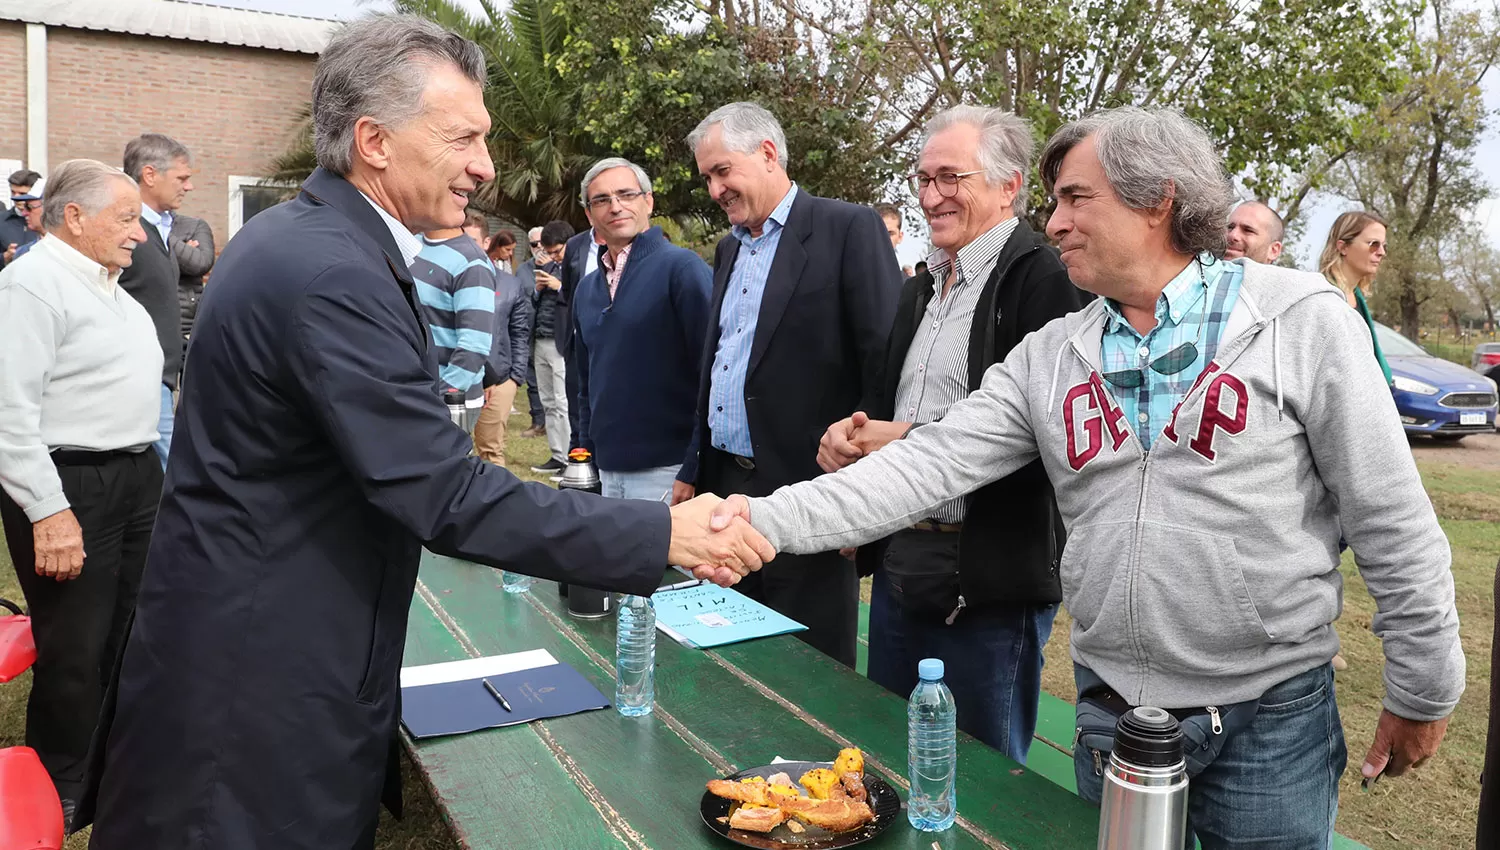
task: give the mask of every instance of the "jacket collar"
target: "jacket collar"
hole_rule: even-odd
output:
[[[359,232],[374,242],[383,253],[393,273],[404,283],[411,285],[413,280],[391,231],[379,213],[366,197],[345,178],[319,166],[302,185],[302,191],[314,200],[338,210],[355,225]]]

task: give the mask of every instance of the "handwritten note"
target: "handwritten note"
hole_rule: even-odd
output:
[[[805,626],[733,590],[721,588],[711,584],[701,584],[693,586],[660,590],[653,597],[656,609],[658,629],[684,645],[699,648],[711,648],[751,639],[806,630]]]

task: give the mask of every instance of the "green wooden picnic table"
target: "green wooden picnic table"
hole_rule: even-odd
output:
[[[865,752],[868,767],[906,795],[906,701],[789,636],[761,639],[713,650],[690,649],[658,636],[655,711],[645,718],[624,718],[611,709],[411,744],[412,756],[465,848],[613,848],[675,850],[732,846],[702,825],[698,807],[706,780],[781,758],[830,761],[840,747],[857,746]],[[613,697],[614,618],[586,621],[568,616],[553,583],[538,580],[527,594],[505,594],[498,571],[427,553],[411,613],[404,663],[414,665],[541,648],[574,667],[608,696]],[[903,816],[870,847],[915,850],[970,848],[1094,850],[1099,813],[1067,790],[960,732],[957,789],[960,822],[943,834],[920,833]]]

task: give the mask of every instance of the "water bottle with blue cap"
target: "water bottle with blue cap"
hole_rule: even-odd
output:
[[[916,829],[929,832],[943,831],[952,826],[956,817],[956,705],[950,691],[943,682],[944,664],[942,659],[923,659],[918,666],[919,682],[910,697],[908,711],[908,774],[911,786],[907,809],[909,822]]]

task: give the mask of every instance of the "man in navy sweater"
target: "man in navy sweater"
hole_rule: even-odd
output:
[[[622,158],[607,158],[594,165],[583,179],[581,197],[595,231],[605,239],[598,268],[580,281],[572,303],[574,360],[579,373],[579,444],[594,454],[605,497],[663,500],[669,496],[672,503],[692,497],[697,471],[696,407],[701,360],[709,316],[712,271],[696,253],[673,245],[649,222],[654,205],[649,178],[640,167]]]

